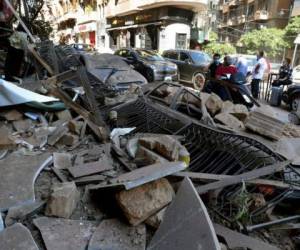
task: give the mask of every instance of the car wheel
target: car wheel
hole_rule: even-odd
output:
[[[198,90],[202,91],[204,87],[205,83],[205,76],[201,73],[196,73],[193,78],[193,85],[196,90]]]
[[[300,104],[300,95],[296,95],[298,96],[294,96],[291,101],[290,103],[290,107],[292,111],[297,111],[298,108]]]
[[[154,74],[152,70],[148,69],[146,72],[146,76],[145,76],[148,81],[149,82],[153,82],[154,80]]]

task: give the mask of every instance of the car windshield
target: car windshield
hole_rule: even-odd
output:
[[[154,61],[161,61],[165,59],[160,55],[153,51],[145,50],[138,50],[136,51],[139,56],[144,59]]]
[[[211,57],[204,53],[198,52],[192,52],[191,53],[190,52],[192,59],[195,63],[196,64],[209,64],[211,61],[212,60]]]

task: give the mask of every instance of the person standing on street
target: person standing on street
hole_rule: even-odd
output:
[[[252,77],[251,88],[252,95],[256,100],[259,96],[259,93],[260,83],[263,78],[265,70],[267,69],[267,63],[265,58],[264,57],[264,52],[262,51],[260,51],[257,56],[257,62],[252,73]]]
[[[248,71],[248,64],[247,59],[241,56],[237,59],[236,65],[237,69],[237,71],[242,74],[243,74],[243,76],[247,77]]]
[[[210,64],[208,69],[209,69],[210,78],[215,78],[216,76],[216,72],[217,68],[221,65],[220,58],[221,60],[221,55],[217,53],[213,55],[213,62]]]

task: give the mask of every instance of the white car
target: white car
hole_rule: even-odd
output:
[[[300,65],[299,65],[295,67],[294,67],[292,75],[292,80],[293,84],[300,85]]]

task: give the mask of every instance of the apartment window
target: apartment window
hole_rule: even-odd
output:
[[[176,49],[184,49],[186,48],[187,38],[187,34],[183,33],[176,33],[176,37],[175,46]]]

